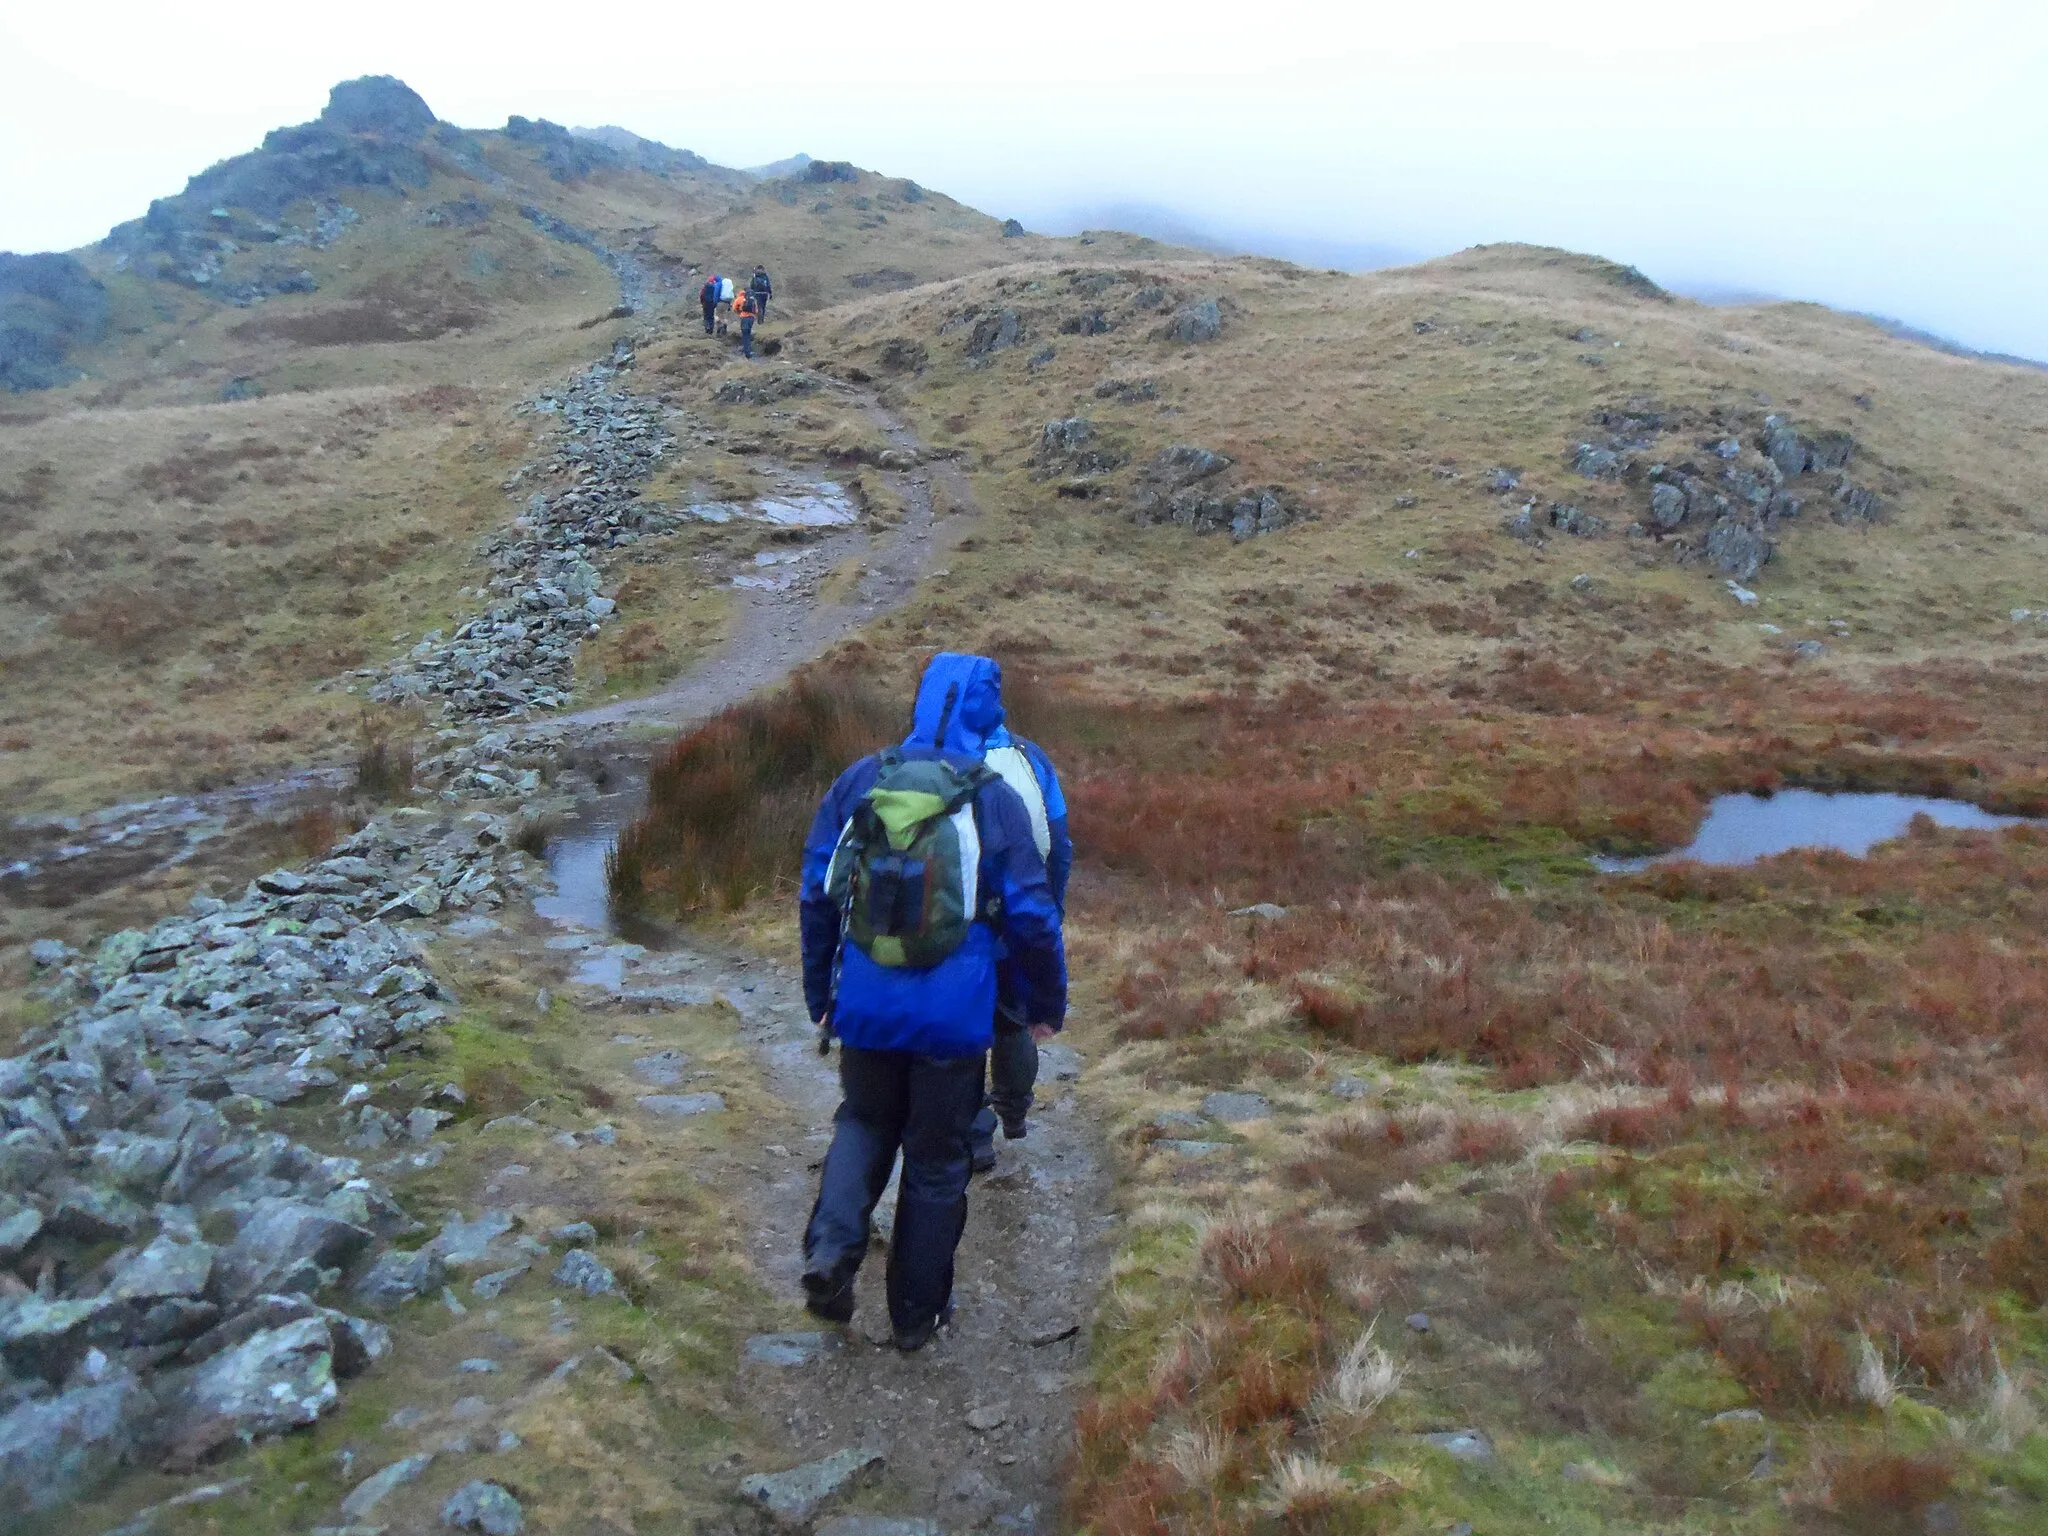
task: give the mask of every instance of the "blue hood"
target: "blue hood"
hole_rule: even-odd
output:
[[[943,652],[934,656],[924,672],[916,701],[912,731],[903,744],[907,747],[936,748],[946,753],[981,758],[990,747],[990,735],[1001,729],[1005,717],[1001,699],[1001,672],[999,664],[986,657]]]

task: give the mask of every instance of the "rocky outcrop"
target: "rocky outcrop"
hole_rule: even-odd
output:
[[[568,131],[576,138],[598,144],[612,151],[622,162],[646,173],[667,179],[679,174],[713,170],[712,164],[701,155],[648,139],[617,126],[604,126],[596,128],[572,128]]]
[[[1040,479],[1054,474],[1097,475],[1114,470],[1126,462],[1126,455],[1104,440],[1090,419],[1078,416],[1050,421],[1042,428],[1039,442],[1032,456],[1032,463]]]
[[[539,162],[553,180],[566,183],[578,181],[601,169],[617,168],[625,163],[622,154],[600,140],[577,136],[561,125],[542,119],[536,120],[514,115],[509,117],[503,131],[509,140],[532,147],[536,151]]]
[[[250,303],[277,292],[307,291],[258,276],[223,282],[224,263],[240,251],[265,244],[325,244],[355,219],[340,199],[357,188],[419,189],[429,182],[429,166],[422,142],[460,132],[439,125],[423,99],[392,77],[367,77],[335,86],[326,109],[314,122],[272,130],[258,150],[226,160],[190,179],[183,193],[154,201],[145,217],[116,227],[102,244],[122,262],[147,275],[222,294],[233,302]],[[311,229],[280,223],[287,210],[307,201],[322,209]]]
[[[1170,524],[1200,534],[1228,532],[1234,543],[1302,521],[1307,512],[1287,489],[1279,486],[1221,487],[1214,482],[1235,464],[1228,455],[1191,444],[1174,444],[1159,453],[1143,467],[1131,499],[1134,517],[1141,525]]]
[[[72,256],[52,253],[22,255],[0,252],[0,386],[15,392],[55,387],[76,378],[78,370],[69,357],[74,349],[94,345],[105,337],[108,321],[108,298],[103,285]]]
[[[1849,432],[1808,433],[1780,415],[1749,417],[1715,412],[1700,417],[1638,401],[1597,412],[1592,421],[1606,433],[1574,444],[1565,457],[1573,472],[1587,479],[1642,487],[1645,515],[1630,531],[1668,544],[1679,563],[1705,562],[1721,575],[1738,582],[1749,582],[1776,556],[1775,530],[1824,493],[1835,522],[1876,521],[1882,514],[1881,497],[1845,472],[1859,446]],[[1505,525],[1510,535],[1540,541],[1547,530],[1532,516],[1533,504]],[[1553,503],[1550,527],[1584,535],[1590,515],[1571,507],[1572,519],[1560,521],[1559,504]]]
[[[319,122],[338,132],[379,137],[400,142],[415,142],[435,127],[438,120],[423,98],[400,80],[390,76],[367,76],[335,85]]]
[[[974,320],[966,347],[968,359],[982,359],[992,354],[1018,345],[1026,336],[1021,318],[1015,309],[1004,308],[993,313],[981,315]]]
[[[1223,323],[1220,302],[1213,298],[1193,302],[1177,313],[1160,334],[1167,339],[1184,344],[1201,343],[1216,339],[1221,334]]]

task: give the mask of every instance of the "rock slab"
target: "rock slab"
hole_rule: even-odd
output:
[[[883,1465],[886,1457],[878,1450],[851,1447],[834,1455],[778,1473],[753,1475],[741,1480],[738,1491],[741,1498],[766,1512],[777,1523],[789,1529],[801,1528],[814,1517],[819,1507]]]

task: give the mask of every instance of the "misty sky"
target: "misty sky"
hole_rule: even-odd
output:
[[[611,122],[733,165],[758,164],[801,150],[905,176],[1041,228],[1064,228],[1086,209],[1144,203],[1244,240],[1358,242],[1429,254],[1511,238],[1587,250],[1633,263],[1670,285],[1765,292],[1893,315],[1982,348],[2048,356],[2048,0],[1742,0],[1661,6],[1638,0],[1433,0],[1426,3],[1114,5],[994,0],[970,7],[765,0],[727,7],[618,0],[603,6],[389,3],[291,7],[241,0],[178,7],[159,3],[0,9],[0,249],[68,248],[92,241],[213,161],[255,146],[267,128],[316,116],[333,81],[369,72],[400,75],[448,121],[495,128],[512,112],[585,126]]]

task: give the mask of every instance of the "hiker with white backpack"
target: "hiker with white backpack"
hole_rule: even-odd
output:
[[[1008,1141],[1025,1138],[1039,1068],[1038,1037],[1025,1021],[1017,995],[1021,984],[1007,958],[998,962],[998,1000],[985,1097],[970,1133],[971,1165],[975,1173],[990,1173],[996,1165],[994,1135],[999,1122]],[[1015,737],[1000,723],[988,734],[984,764],[1001,775],[1025,804],[1032,826],[1034,842],[1046,864],[1050,889],[1063,917],[1073,852],[1063,789],[1049,756],[1033,742]]]
[[[1060,913],[1025,801],[985,759],[1003,720],[1000,667],[988,658],[941,653],[924,670],[910,733],[902,745],[862,759],[840,775],[819,808],[804,850],[800,914],[806,1001],[824,1050],[839,1040],[842,1098],[803,1247],[806,1307],[823,1319],[844,1323],[854,1314],[854,1279],[867,1251],[870,1221],[900,1152],[903,1164],[885,1286],[894,1341],[905,1352],[922,1348],[951,1317],[954,1256],[966,1220],[970,1126],[983,1106],[984,1059],[994,1040],[1000,962],[1006,1002],[1027,1031],[1049,1038],[1065,1021],[1066,977]]]

